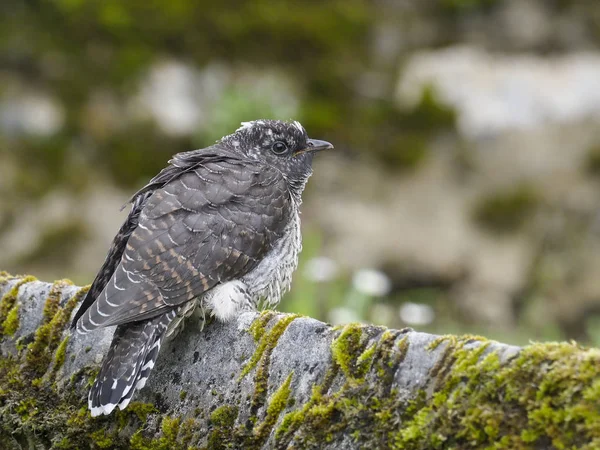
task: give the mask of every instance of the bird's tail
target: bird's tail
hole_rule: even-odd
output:
[[[145,384],[150,372],[154,366],[160,349],[161,343],[178,311],[176,308],[166,313],[147,321],[124,324],[117,327],[108,353],[89,393],[88,404],[92,416],[110,414],[117,405],[122,410],[128,405],[136,389],[141,389]]]

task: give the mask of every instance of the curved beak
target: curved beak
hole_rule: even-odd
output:
[[[334,148],[332,144],[326,141],[322,140],[312,139],[307,140],[308,146],[305,148],[296,152],[296,155],[307,153],[312,153],[332,149]]]

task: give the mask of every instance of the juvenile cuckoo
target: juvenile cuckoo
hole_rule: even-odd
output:
[[[232,320],[241,310],[275,306],[289,287],[301,247],[299,208],[304,187],[312,171],[312,160],[315,152],[332,148],[330,143],[309,138],[300,123],[269,120],[246,122],[235,132],[208,148],[176,154],[162,171],[132,197],[130,213],[114,240],[105,261],[74,318],[72,326],[81,334],[103,327],[117,325],[111,345],[89,394],[88,403],[93,416],[111,413],[117,405],[123,410],[128,404],[135,390],[144,386],[157,358],[161,343],[197,305],[223,321]]]

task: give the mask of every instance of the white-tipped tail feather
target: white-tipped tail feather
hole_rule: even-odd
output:
[[[128,406],[135,391],[145,386],[148,377],[155,364],[160,348],[161,342],[167,332],[169,326],[177,314],[178,310],[174,309],[149,321],[126,324],[119,326],[115,332],[111,346],[98,375],[89,393],[88,404],[92,417],[111,413],[117,406],[122,410]]]

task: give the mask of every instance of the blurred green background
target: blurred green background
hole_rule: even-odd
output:
[[[240,122],[260,118],[298,119],[313,137],[333,141],[337,151],[318,157],[303,207],[304,249],[292,289],[279,308],[336,323],[366,321],[397,327],[410,326],[430,332],[473,332],[520,344],[533,340],[574,339],[600,346],[600,4],[595,2],[523,0],[228,1],[5,0],[0,5],[0,269],[30,273],[47,280],[68,276],[81,285],[90,283],[126,213],[118,208],[177,152],[203,147],[238,128]]]

